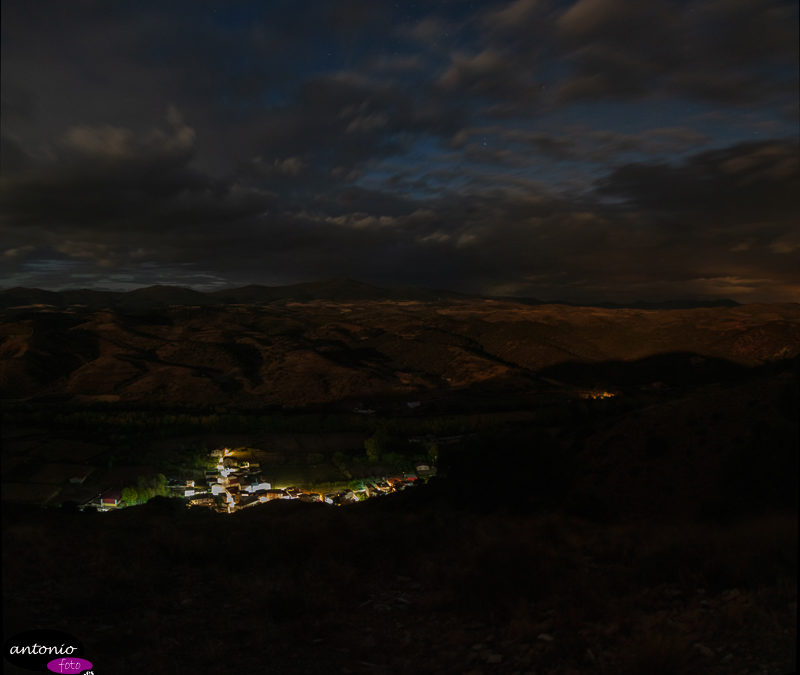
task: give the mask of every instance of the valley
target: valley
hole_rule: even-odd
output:
[[[353,297],[353,287],[337,287],[325,297],[246,298],[252,302],[203,301],[206,294],[170,295],[166,302],[117,299],[77,304],[62,294],[32,298],[0,291],[4,604],[10,632],[44,624],[80,634],[98,664],[124,675],[146,659],[156,674],[227,665],[259,672],[265,668],[315,672],[320,663],[333,673],[595,673],[784,674],[795,666],[800,306],[791,304],[656,309],[577,307],[462,297]],[[61,560],[56,552],[77,541],[82,553]],[[232,644],[261,644],[261,650],[231,650]]]

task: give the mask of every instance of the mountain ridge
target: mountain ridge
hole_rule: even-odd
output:
[[[254,284],[211,291],[200,291],[181,285],[158,284],[126,291],[103,290],[82,288],[54,291],[36,288],[16,287],[0,290],[0,308],[6,309],[31,305],[48,305],[63,308],[73,305],[81,305],[94,309],[148,309],[173,305],[202,306],[225,304],[258,304],[287,301],[303,302],[316,300],[347,301],[381,300],[431,302],[452,299],[484,299],[533,305],[562,305],[574,307],[596,307],[612,309],[681,309],[740,306],[737,302],[727,298],[705,299],[683,299],[663,301],[639,300],[627,303],[611,302],[580,302],[560,300],[545,301],[536,298],[520,296],[487,296],[440,289],[403,286],[382,287],[347,278],[330,279],[275,286]]]
[[[487,389],[520,391],[539,396],[545,387],[540,375],[548,368],[568,363],[634,362],[657,354],[684,353],[675,365],[691,373],[704,367],[690,363],[692,358],[721,359],[749,367],[800,355],[800,306],[785,304],[667,310],[613,309],[544,305],[461,298],[421,302],[358,300],[307,300],[255,304],[153,305],[122,304],[116,309],[34,307],[0,310],[0,391],[4,398],[48,396],[190,405],[230,405],[251,408],[277,405],[295,408],[354,400],[431,396],[479,388],[488,401]],[[162,297],[163,289],[145,289],[132,298]],[[197,294],[171,291],[169,297],[195,301]],[[623,373],[615,365],[602,372]]]

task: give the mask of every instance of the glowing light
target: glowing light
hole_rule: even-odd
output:
[[[595,400],[600,399],[606,399],[615,397],[615,394],[610,392],[604,391],[588,391],[590,392],[585,392],[580,395],[582,399],[591,399]]]

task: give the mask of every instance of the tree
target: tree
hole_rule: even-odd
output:
[[[383,428],[379,429],[371,436],[364,441],[364,446],[368,460],[372,462],[378,462],[383,454],[389,450],[390,436]]]
[[[139,494],[136,488],[132,487],[127,487],[122,490],[121,498],[128,505],[136,505],[139,501]]]
[[[340,451],[333,452],[332,462],[342,473],[345,477],[349,478],[353,477],[348,467],[348,458],[344,453]]]

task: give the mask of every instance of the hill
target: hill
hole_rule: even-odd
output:
[[[319,287],[305,285],[282,290],[281,300],[262,301],[275,290],[250,287],[229,295],[210,296],[185,289],[154,287],[118,296],[115,309],[95,309],[87,305],[27,305],[3,309],[0,330],[0,396],[9,399],[50,396],[180,405],[226,405],[254,408],[278,405],[291,408],[358,400],[398,400],[502,387],[535,394],[564,383],[586,386],[595,371],[611,386],[627,384],[630,378],[610,362],[624,364],[682,352],[680,371],[690,380],[710,381],[737,366],[750,367],[800,354],[800,306],[791,304],[660,310],[586,308],[556,305],[533,306],[515,302],[480,299],[384,299],[379,289],[349,282],[325,286],[332,299],[304,299],[322,294]],[[643,362],[635,379],[638,386],[662,380],[657,371],[679,372],[656,361],[649,369]],[[49,294],[25,296],[15,290],[13,300],[53,299]],[[569,368],[583,373],[577,379]]]

